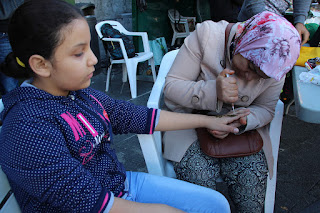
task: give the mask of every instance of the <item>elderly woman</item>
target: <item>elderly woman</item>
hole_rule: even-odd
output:
[[[256,128],[263,140],[263,149],[255,154],[243,157],[217,158],[207,156],[201,151],[195,130],[173,131],[164,133],[164,157],[174,162],[174,167],[178,178],[194,183],[215,189],[217,176],[222,176],[227,183],[230,196],[238,212],[262,212],[264,203],[268,170],[272,175],[273,169],[272,145],[268,132],[269,124],[273,117],[276,104],[283,86],[286,73],[290,71],[299,56],[300,46],[300,37],[296,29],[285,19],[271,12],[263,12],[242,23],[231,24],[225,21],[216,22],[206,21],[197,25],[196,31],[186,38],[167,76],[164,90],[166,107],[173,111],[190,113],[194,110],[207,110],[217,114],[224,114],[230,111],[233,103],[236,108],[249,108],[251,113],[247,116],[243,117],[233,124],[241,129],[242,133]],[[229,133],[214,131],[210,131],[213,136],[221,139],[226,137]]]

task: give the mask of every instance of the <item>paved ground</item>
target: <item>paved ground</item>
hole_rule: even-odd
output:
[[[283,120],[283,124],[280,147],[278,165],[278,173],[275,210],[276,213],[320,213],[320,207],[320,124],[312,124],[301,121],[295,115],[295,109],[292,105],[288,113]],[[115,137],[116,144],[115,145],[119,159],[125,166],[127,170],[148,172],[145,165],[136,134],[122,135]],[[139,105],[146,105],[152,86],[152,82],[142,81],[138,81],[138,97],[131,100],[129,86],[128,82],[122,85],[121,78],[121,73],[118,69],[114,69],[109,92],[106,93],[114,98],[126,100]],[[105,71],[103,71],[92,79],[92,87],[99,90],[104,91],[106,76]],[[151,79],[150,75],[147,79]]]

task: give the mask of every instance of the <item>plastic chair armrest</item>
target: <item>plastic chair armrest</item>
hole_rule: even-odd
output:
[[[103,38],[100,40],[104,41],[108,41],[119,42],[120,44],[121,50],[125,60],[128,60],[128,58],[124,44],[122,39],[120,38]]]
[[[146,32],[129,32],[125,35],[136,36],[141,36],[144,49],[144,52],[150,52],[150,48],[148,40],[148,36]]]
[[[187,20],[191,19],[195,20],[195,17],[187,17],[184,16],[181,18],[185,19],[189,19]]]
[[[159,106],[162,95],[162,93],[165,81],[165,78],[161,78],[160,76],[157,76],[157,79],[155,83],[154,84],[152,89],[148,100],[147,105],[150,108],[160,108],[160,106]]]
[[[142,36],[148,33],[144,32],[129,32],[129,30],[126,34],[126,35],[135,36]]]
[[[177,19],[173,20],[177,23],[181,24],[188,23],[188,20],[184,18],[179,19],[181,20]]]

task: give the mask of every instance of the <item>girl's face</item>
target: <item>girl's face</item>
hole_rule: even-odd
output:
[[[258,79],[263,78],[265,79],[269,78],[264,72],[260,70],[260,68],[253,64],[254,63],[245,58],[240,54],[235,54],[232,60],[232,68],[235,72],[235,73],[238,77],[248,81],[255,80],[260,80]]]
[[[73,91],[86,88],[90,85],[92,76],[95,69],[94,66],[97,62],[97,59],[92,51],[90,47],[90,39],[91,39],[89,27],[85,19],[76,19],[68,25],[61,30],[61,34],[62,42],[55,50],[53,60],[51,60],[52,68],[50,78],[47,87],[50,91],[46,90],[46,91],[54,95],[61,96],[68,96],[69,91]]]

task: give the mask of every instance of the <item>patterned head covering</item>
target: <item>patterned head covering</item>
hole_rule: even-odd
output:
[[[239,53],[246,59],[251,61],[263,71],[266,75],[279,81],[285,74],[291,70],[299,56],[301,43],[300,36],[295,27],[284,18],[271,12],[265,11],[254,16],[245,22],[239,24],[236,31],[234,55]]]

